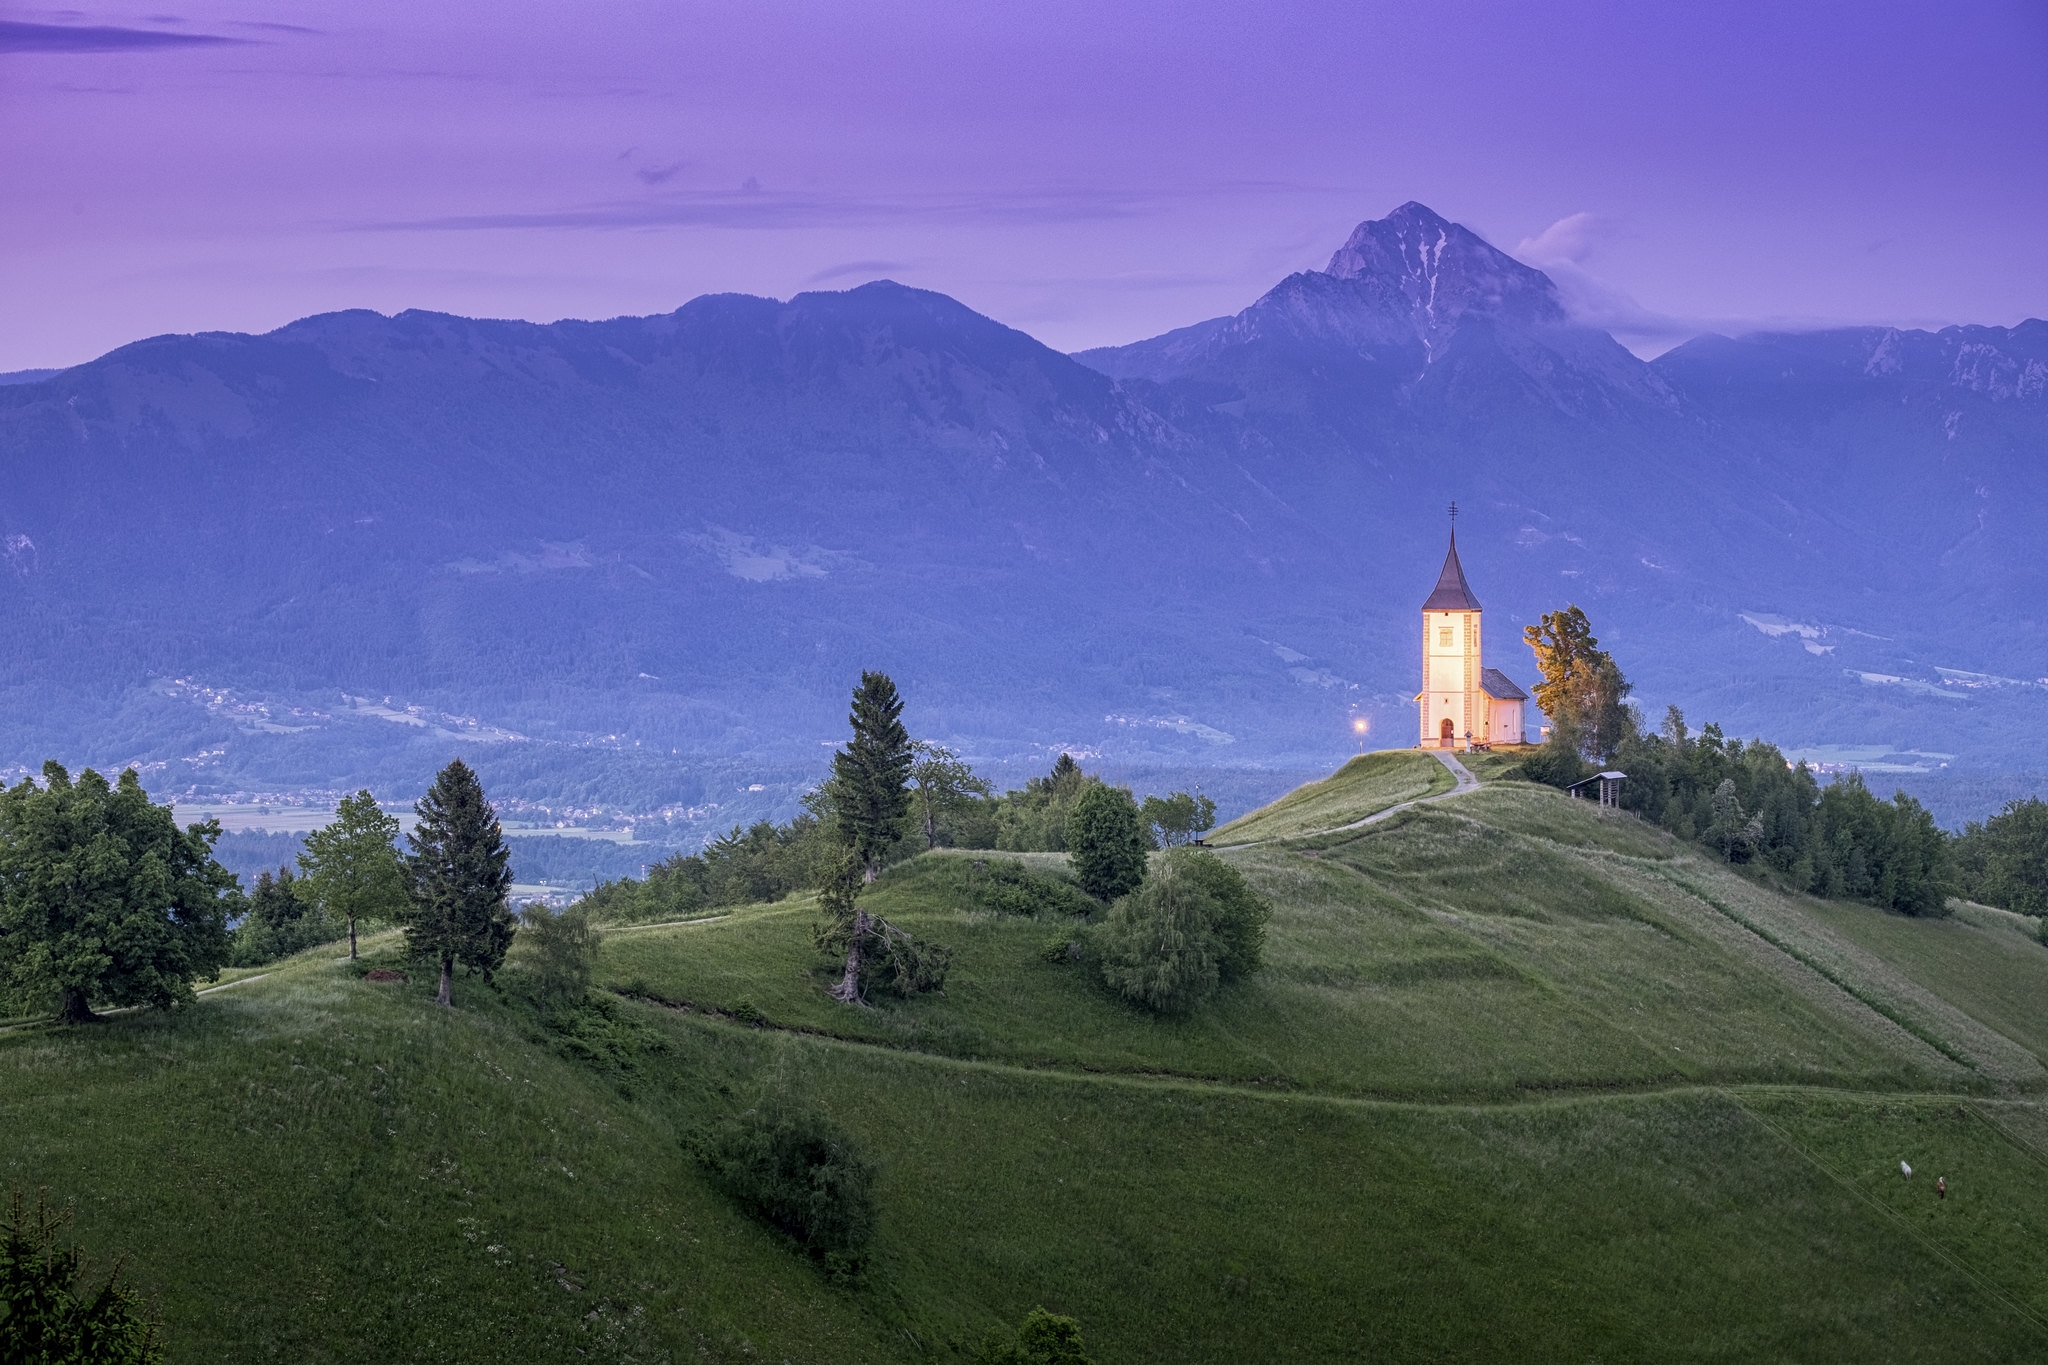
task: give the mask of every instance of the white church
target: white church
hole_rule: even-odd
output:
[[[1414,699],[1420,711],[1420,746],[1462,750],[1476,745],[1524,743],[1524,705],[1528,696],[1500,670],[1482,666],[1482,610],[1465,577],[1457,553],[1453,523],[1449,552],[1434,590],[1423,605],[1422,689]]]

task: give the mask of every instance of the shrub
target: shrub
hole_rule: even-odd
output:
[[[998,913],[1033,916],[1058,913],[1088,916],[1098,905],[1071,880],[1058,874],[1032,870],[1019,860],[990,859],[971,863],[967,889],[970,897],[978,906]]]
[[[991,1331],[974,1357],[976,1365],[1094,1365],[1086,1353],[1078,1321],[1037,1307],[1029,1312],[1014,1336],[1006,1331]]]
[[[1041,941],[1038,955],[1041,960],[1056,965],[1065,965],[1079,960],[1083,955],[1081,941],[1064,932]]]
[[[773,1094],[754,1108],[721,1123],[698,1139],[696,1157],[720,1186],[751,1214],[781,1231],[815,1255],[845,1257],[862,1249],[871,1237],[875,1221],[874,1172],[849,1135],[822,1109]]]
[[[1208,928],[1215,941],[1219,976],[1224,983],[1250,976],[1260,968],[1270,907],[1254,894],[1240,873],[1220,857],[1202,850],[1184,849],[1169,853],[1163,861],[1177,867],[1210,901]]]
[[[0,1224],[0,1360],[30,1362],[90,1362],[94,1365],[154,1365],[164,1359],[162,1347],[134,1292],[119,1283],[119,1263],[102,1287],[88,1286],[84,1259],[75,1246],[58,1246],[58,1233],[67,1218],[50,1210],[39,1196],[34,1212],[26,1211],[20,1191],[15,1191],[7,1220]]]
[[[528,905],[521,913],[522,962],[533,975],[542,1006],[573,1005],[585,999],[602,936],[591,924],[588,908],[580,902],[558,913],[541,904]]]
[[[1216,907],[1200,883],[1188,874],[1178,859],[1163,860],[1159,871],[1137,891],[1118,900],[1096,936],[1106,982],[1128,1000],[1159,1013],[1184,1013],[1214,991],[1220,979],[1219,960],[1221,945],[1211,927]]]
[[[1135,802],[1128,791],[1097,783],[1083,791],[1069,813],[1066,840],[1076,878],[1083,890],[1100,901],[1112,901],[1136,889],[1145,878],[1147,840]]]
[[[1512,775],[1526,780],[1560,788],[1568,787],[1586,775],[1587,767],[1576,752],[1567,744],[1546,743],[1512,770]]]
[[[997,857],[973,858],[943,854],[913,858],[886,871],[877,884],[905,894],[909,902],[931,908],[951,908],[956,901],[994,913],[1033,917],[1050,914],[1089,915],[1102,908],[1063,871],[1033,869],[1019,859]]]

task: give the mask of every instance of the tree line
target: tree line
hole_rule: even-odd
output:
[[[748,827],[736,826],[693,854],[678,853],[648,868],[643,877],[602,882],[580,901],[600,921],[649,921],[686,916],[706,908],[773,901],[826,886],[840,842],[831,782],[804,796],[802,812],[783,824],[762,820]],[[906,739],[909,766],[902,782],[909,802],[875,840],[882,867],[934,848],[1021,852],[1070,852],[1070,819],[1085,793],[1109,785],[1062,752],[1046,776],[1029,778],[1022,788],[997,794],[957,753],[934,743]],[[1150,851],[1187,845],[1215,826],[1216,803],[1205,795],[1181,791],[1137,800],[1120,788],[1107,788],[1130,801],[1143,849]]]
[[[1823,786],[1815,772],[1766,741],[1729,738],[1716,723],[1693,733],[1679,707],[1670,706],[1656,731],[1646,731],[1638,709],[1627,700],[1633,689],[1608,651],[1601,649],[1584,612],[1574,604],[1524,629],[1542,675],[1534,698],[1553,723],[1546,743],[1519,766],[1519,776],[1564,788],[1604,768],[1623,771],[1620,805],[1681,838],[1703,846],[1728,863],[1763,867],[1792,889],[1828,898],[1860,900],[1913,915],[1943,915],[1951,895],[2036,915],[2048,915],[2048,806],[2036,799],[2012,802],[1998,815],[1954,835],[1942,831],[1926,808],[1902,790],[1883,800],[1853,771]]]
[[[415,809],[419,819],[402,854],[396,845],[400,825],[364,791],[342,801],[334,822],[308,836],[297,876],[288,868],[259,876],[251,894],[211,854],[221,832],[217,819],[178,828],[170,806],[151,803],[133,769],[111,782],[91,768],[74,777],[54,760],[43,765],[41,784],[28,779],[0,793],[0,997],[15,1011],[49,1008],[66,1023],[91,1021],[99,1005],[168,1007],[191,1001],[198,981],[215,980],[224,965],[257,965],[316,944],[346,938],[355,958],[359,930],[370,921],[402,924],[408,953],[439,972],[438,1003],[448,1006],[457,967],[489,977],[503,962],[515,933],[508,852],[499,823],[475,773],[458,759],[445,767]]]

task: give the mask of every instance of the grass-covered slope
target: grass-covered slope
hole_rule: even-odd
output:
[[[611,935],[599,970],[606,1012],[572,1043],[470,982],[454,1015],[431,1009],[423,988],[371,986],[319,953],[173,1014],[0,1035],[0,1119],[10,1180],[76,1201],[85,1241],[132,1252],[131,1275],[161,1300],[176,1358],[767,1360],[940,1360],[1038,1303],[1080,1317],[1100,1363],[1251,1360],[2009,1360],[2048,1353],[2048,1295],[2035,1251],[2048,1227],[2048,1032],[2025,1002],[2048,998],[2048,952],[1996,913],[1932,923],[1780,896],[1637,823],[1509,782],[1343,834],[1268,843],[1227,854],[1274,904],[1267,969],[1177,1022],[1117,1004],[1082,964],[1052,965],[1038,950],[1072,923],[967,909],[957,866],[907,863],[868,893],[874,908],[959,952],[945,996],[852,1010],[825,999],[804,901]],[[864,1284],[840,1287],[728,1205],[681,1155],[680,1135],[774,1086],[828,1106],[880,1164],[881,1223]]]
[[[1349,761],[1329,778],[1308,784],[1215,830],[1206,841],[1212,844],[1239,844],[1292,836],[1340,827],[1367,817],[1397,804],[1448,791],[1454,786],[1454,780],[1444,766],[1424,752],[1392,750],[1362,755]]]

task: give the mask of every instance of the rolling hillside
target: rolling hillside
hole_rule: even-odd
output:
[[[177,1359],[482,1360],[491,1358],[941,1360],[1038,1303],[1079,1316],[1099,1362],[1287,1360],[2008,1360],[2048,1350],[2048,1303],[2036,1252],[2048,1224],[2048,1031],[2038,1019],[2048,956],[2017,916],[1967,907],[1939,922],[1784,896],[1645,827],[1521,783],[1494,782],[1341,835],[1301,836],[1225,852],[1275,905],[1266,969],[1181,1021],[1138,1015],[1038,949],[1065,925],[965,910],[939,853],[894,868],[869,895],[894,920],[958,950],[946,995],[852,1011],[825,998],[803,899],[612,933],[600,965],[600,1002],[571,1037],[541,1028],[510,991],[462,982],[454,1015],[431,1009],[426,985],[373,986],[318,952],[204,998],[195,1008],[66,1032],[35,1026],[0,1033],[0,1108],[10,1180],[75,1203],[81,1238],[97,1252],[126,1249],[134,1279],[159,1297]],[[790,1090],[828,1105],[882,1164],[882,1225],[865,1283],[836,1286],[726,1204],[681,1155],[682,1134],[768,1090]],[[1352,788],[1344,809],[1407,799],[1398,764]]]

